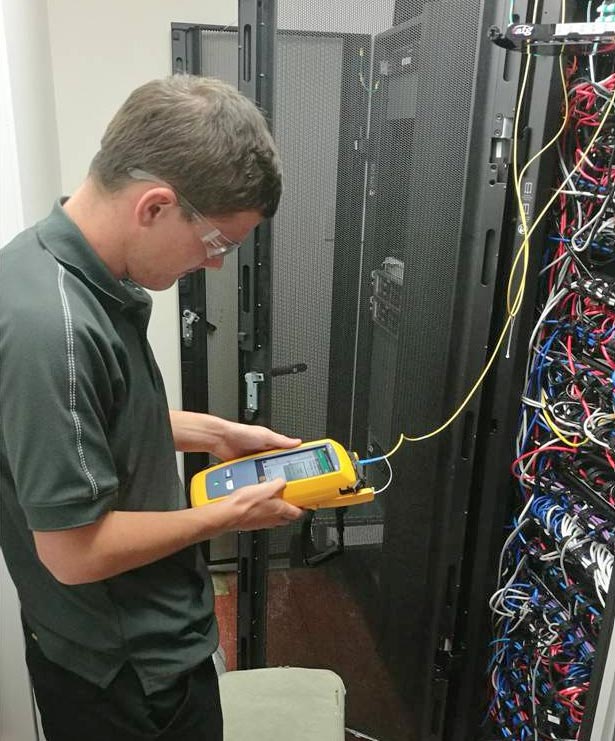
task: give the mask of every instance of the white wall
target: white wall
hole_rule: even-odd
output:
[[[47,215],[59,189],[59,161],[56,120],[53,96],[53,81],[51,65],[46,0],[2,0],[6,29],[6,46],[13,99],[19,167],[23,196],[23,218],[26,226]]]
[[[60,176],[46,5],[45,0],[0,0],[0,247],[20,231],[48,213],[59,190]],[[5,741],[33,741],[38,738],[25,662],[17,596],[3,559],[0,554],[0,740]]]
[[[58,115],[59,145],[63,192],[70,193],[80,182],[86,172],[107,123],[131,90],[150,79],[166,76],[171,72],[170,22],[184,22],[233,24],[237,22],[237,0],[102,0],[90,0],[80,3],[69,0],[48,0],[51,47],[55,84],[55,98]],[[149,338],[164,377],[170,405],[181,409],[181,394],[177,288],[154,295],[154,309],[150,325]]]

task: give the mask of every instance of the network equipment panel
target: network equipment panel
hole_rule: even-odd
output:
[[[589,56],[581,46],[560,47],[561,76],[565,88],[561,110],[561,125],[551,144],[557,148],[557,180],[544,212],[549,234],[541,252],[534,326],[530,335],[512,473],[516,483],[519,502],[499,559],[498,585],[490,600],[493,628],[489,673],[491,685],[489,715],[497,737],[509,739],[589,739],[592,718],[586,712],[591,690],[601,679],[595,668],[600,650],[604,651],[603,627],[610,633],[605,617],[615,551],[615,293],[610,272],[615,260],[613,233],[615,181],[614,62],[610,47],[595,44]],[[528,34],[526,64],[531,66],[533,34]]]

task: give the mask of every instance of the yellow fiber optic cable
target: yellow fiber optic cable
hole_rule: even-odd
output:
[[[556,425],[548,413],[547,408],[547,398],[543,389],[542,398],[543,405],[542,412],[549,427],[563,443],[572,448],[578,448],[588,442],[589,438],[586,438],[580,442],[576,443],[567,439],[564,434]]]

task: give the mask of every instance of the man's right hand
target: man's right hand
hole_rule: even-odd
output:
[[[212,507],[225,507],[230,520],[226,529],[247,531],[263,529],[287,525],[301,517],[304,511],[280,498],[286,483],[283,478],[277,478],[272,481],[243,487],[221,502],[210,505],[205,505],[206,510]]]

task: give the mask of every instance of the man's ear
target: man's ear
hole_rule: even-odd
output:
[[[152,226],[155,222],[169,213],[171,208],[177,206],[177,197],[172,189],[164,186],[158,186],[145,190],[138,200],[135,206],[135,213],[139,225],[145,227]]]

